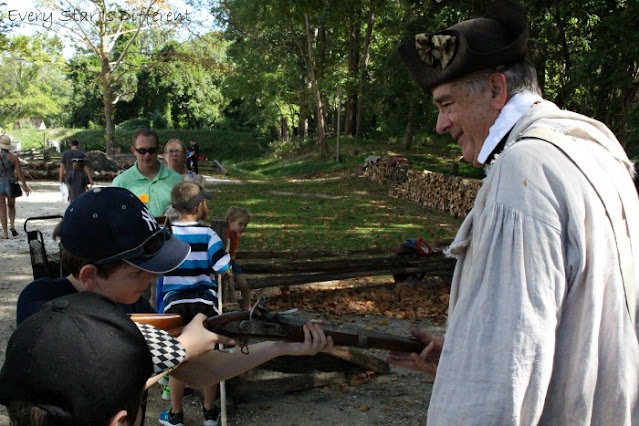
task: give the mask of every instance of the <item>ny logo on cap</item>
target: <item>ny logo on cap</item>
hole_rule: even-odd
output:
[[[153,216],[150,213],[146,207],[143,207],[141,211],[143,220],[146,222],[148,227],[149,231],[152,231],[159,228],[159,226],[157,222]]]

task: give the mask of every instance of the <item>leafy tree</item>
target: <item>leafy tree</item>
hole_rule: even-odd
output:
[[[114,149],[114,106],[120,99],[131,97],[135,91],[135,77],[131,72],[137,64],[131,64],[134,54],[144,53],[138,50],[136,42],[142,33],[156,27],[172,28],[187,22],[189,15],[169,9],[169,5],[157,0],[94,1],[82,0],[46,0],[43,5],[56,14],[57,19],[53,19],[48,30],[56,33],[74,45],[78,51],[98,57],[99,71],[94,80],[100,91],[104,113],[104,124],[106,128],[106,149],[110,154]]]
[[[180,128],[210,128],[221,119],[222,110],[226,107],[226,102],[221,92],[225,71],[222,61],[225,50],[225,44],[217,33],[210,33],[202,37],[182,44],[170,42],[151,56],[147,67],[137,72],[138,88],[136,95],[117,112],[124,112],[122,118],[134,116],[155,116],[160,126]]]
[[[15,121],[25,118],[43,118],[50,123],[64,111],[65,105],[68,101],[68,84],[64,77],[65,62],[61,54],[62,44],[58,38],[45,36],[41,37],[16,36],[9,39],[5,51],[0,52],[0,91],[2,95],[0,99],[0,124],[4,127],[11,127]]]

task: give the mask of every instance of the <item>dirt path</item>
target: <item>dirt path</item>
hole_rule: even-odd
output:
[[[428,376],[393,367],[390,374],[376,376],[358,383],[345,383],[333,384],[293,393],[283,393],[274,388],[268,395],[257,395],[230,408],[227,424],[246,425],[387,425],[391,424],[414,425],[425,424],[427,406],[432,386],[431,380]],[[4,360],[6,343],[15,327],[15,304],[20,291],[33,279],[27,240],[23,228],[24,218],[47,215],[63,214],[67,204],[60,202],[58,184],[54,182],[32,182],[31,187],[35,190],[31,196],[18,199],[16,226],[21,235],[9,240],[0,240],[0,344],[0,360]],[[410,322],[403,320],[392,320],[371,315],[367,316],[348,316],[340,319],[354,327],[406,335]],[[159,412],[169,407],[168,402],[161,399],[161,387],[157,385],[150,389],[146,425],[156,425]],[[197,395],[185,399],[185,425],[202,424],[201,405]],[[35,225],[48,237],[51,233],[56,221],[47,221]],[[5,408],[0,406],[0,425],[9,424]],[[54,250],[57,245],[47,237],[46,245],[48,251]],[[371,351],[382,359],[386,353]],[[429,327],[428,323],[422,321],[421,326]]]

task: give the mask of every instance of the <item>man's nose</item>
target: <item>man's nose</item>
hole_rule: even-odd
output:
[[[439,113],[438,116],[436,126],[436,130],[438,134],[442,134],[446,133],[451,126],[451,123],[446,114]]]

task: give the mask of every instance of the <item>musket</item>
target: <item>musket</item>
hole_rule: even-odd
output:
[[[248,353],[248,339],[269,340],[283,340],[291,342],[304,342],[303,326],[307,321],[289,316],[297,309],[281,312],[269,312],[265,307],[268,298],[263,298],[249,311],[241,310],[229,312],[207,318],[204,322],[204,327],[215,333],[236,339],[244,353]],[[377,349],[402,352],[414,352],[419,353],[424,349],[425,345],[416,339],[388,334],[338,327],[329,324],[321,323],[322,328],[327,336],[331,336],[335,345],[355,347],[365,349]],[[131,314],[131,319],[136,322],[149,324],[168,332],[175,336],[179,334],[184,324],[180,315],[174,314]]]

